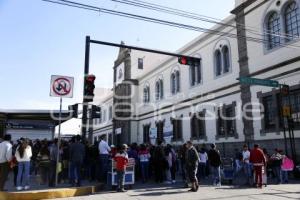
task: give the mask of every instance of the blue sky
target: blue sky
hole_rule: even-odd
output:
[[[130,19],[52,4],[38,0],[0,0],[0,88],[1,92],[0,109],[59,109],[59,98],[49,97],[49,87],[51,75],[65,75],[75,77],[74,99],[64,99],[64,108],[73,103],[82,101],[82,79],[84,60],[85,35],[90,35],[92,39],[114,42],[119,43],[122,39],[126,44],[171,51],[172,53],[201,33],[192,31],[143,22]],[[230,10],[234,8],[234,0],[147,0],[146,1],[156,3],[221,19],[229,15]],[[96,75],[96,87],[112,87],[112,66],[117,55],[118,49],[104,46],[92,45],[91,50],[90,72]],[[180,22],[203,27],[210,27],[213,25],[205,23],[167,15],[123,5],[107,0],[75,0],[75,1],[115,10],[123,11]]]

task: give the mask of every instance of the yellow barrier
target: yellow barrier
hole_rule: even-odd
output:
[[[62,198],[78,196],[89,195],[99,191],[103,188],[103,185],[98,185],[96,186],[90,186],[74,188],[65,188],[46,190],[29,191],[15,192],[0,192],[0,200],[36,200],[47,199]]]

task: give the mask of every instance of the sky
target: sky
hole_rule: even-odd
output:
[[[63,100],[63,109],[67,109],[68,105],[82,101],[82,89],[84,65],[85,39],[86,35],[90,35],[91,39],[120,43],[122,40],[126,44],[174,52],[181,47],[202,33],[193,31],[144,22],[121,17],[53,4],[39,0],[0,0],[0,89],[1,93],[0,104],[0,109],[59,109],[59,99],[49,96],[51,75],[63,75],[75,77],[74,98]],[[144,0],[146,1],[221,19],[225,18],[234,7],[234,0]],[[118,52],[117,48],[103,46],[91,44],[90,73],[96,74],[96,87],[112,88],[112,68]],[[169,15],[121,4],[110,0],[74,0],[74,1],[105,8],[173,21],[208,28],[214,25]]]

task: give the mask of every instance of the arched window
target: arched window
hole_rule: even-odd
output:
[[[190,85],[193,86],[195,85],[196,76],[195,71],[195,66],[191,66],[189,67],[190,73]]]
[[[287,41],[293,40],[293,38],[298,37],[299,37],[300,33],[299,18],[299,11],[297,3],[294,1],[288,5],[285,9],[284,14],[285,30],[286,38],[287,36]]]
[[[196,69],[197,79],[196,77],[197,84],[200,84],[202,80],[201,67],[202,61],[201,59],[199,65],[196,65]]]
[[[171,93],[174,94],[176,93],[176,78],[175,73],[172,73],[171,76]]]
[[[177,70],[175,71],[171,74],[171,93],[174,94],[178,93],[180,90],[180,72]]]
[[[180,92],[180,72],[178,71],[176,71],[175,75],[176,73],[176,92]]]
[[[280,37],[281,29],[280,20],[280,16],[275,12],[274,11],[269,17],[266,24],[267,30],[268,48],[271,49],[272,49],[280,45]]]
[[[159,82],[160,82],[160,99],[163,99],[164,95],[163,82],[163,81],[161,78]]]
[[[228,46],[225,45],[222,49],[223,59],[223,72],[225,73],[229,72],[230,68],[229,51]]]
[[[149,86],[145,86],[144,89],[144,103],[146,103],[150,102],[150,90]]]
[[[217,76],[221,75],[222,71],[222,59],[220,50],[216,50],[215,53],[215,68],[216,76]]]
[[[155,96],[156,100],[159,100],[160,98],[160,83],[161,82],[157,81],[155,87]]]
[[[159,100],[163,99],[164,94],[163,89],[163,80],[161,79],[157,81],[155,85],[155,96],[156,100]]]

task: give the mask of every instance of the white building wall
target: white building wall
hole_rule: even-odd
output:
[[[255,71],[261,70],[274,65],[291,59],[300,56],[300,39],[286,43],[286,42],[282,43],[283,46],[269,50],[266,49],[266,41],[260,43],[248,41],[248,52],[250,73],[257,72]],[[281,0],[280,6],[276,6],[276,1],[268,1],[258,8],[246,15],[245,19],[246,25],[248,29],[255,30],[256,34],[250,33],[248,30],[247,37],[253,37],[268,40],[264,36],[265,34],[264,25],[266,17],[269,13],[275,11],[282,15],[282,8],[290,1],[286,0]],[[248,8],[245,12],[246,12],[259,4],[263,2],[263,0],[259,0]],[[281,24],[284,23],[281,16]],[[283,45],[290,45],[287,47]],[[300,2],[297,0],[298,4]],[[284,25],[281,27],[284,28]]]

